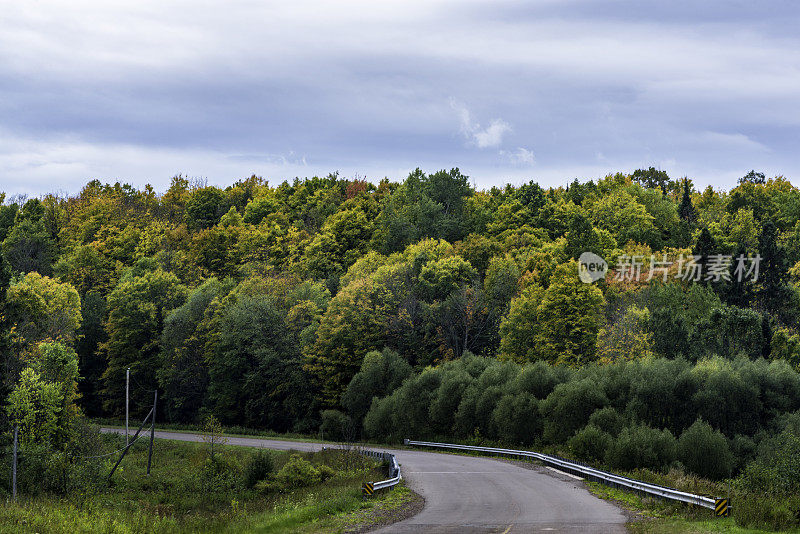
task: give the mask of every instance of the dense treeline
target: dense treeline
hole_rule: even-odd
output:
[[[546,190],[535,183],[476,191],[457,169],[428,174],[416,169],[404,182],[350,180],[334,175],[272,185],[255,176],[222,189],[176,176],[166,193],[92,181],[77,195],[5,199],[0,209],[2,325],[0,394],[9,418],[22,425],[25,438],[63,448],[76,415],[119,417],[124,411],[125,369],[131,368],[133,414],[143,416],[149,409],[153,389],[160,390],[159,420],[196,423],[211,413],[227,424],[304,432],[349,427],[348,433],[397,439],[398,426],[419,436],[480,437],[512,443],[566,444],[580,457],[617,463],[626,440],[660,440],[665,450],[639,464],[660,468],[677,459],[691,467],[683,441],[700,434],[724,441],[731,455],[711,477],[735,472],[756,455],[759,446],[784,431],[786,417],[800,408],[800,191],[784,179],[751,172],[729,191],[695,188],[689,179],[675,180],[654,168]],[[678,277],[675,268],[648,278],[648,270],[665,254],[672,258],[695,256],[706,273],[717,255],[760,259],[758,276],[740,277],[735,260],[718,279]],[[633,255],[641,259],[641,278],[609,275],[592,285],[579,281],[576,259],[589,250],[614,265]]]

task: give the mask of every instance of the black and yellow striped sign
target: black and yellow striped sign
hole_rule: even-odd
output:
[[[725,517],[729,516],[730,511],[729,506],[728,499],[725,498],[721,499],[717,499],[715,502],[715,515],[719,517]]]
[[[372,483],[363,483],[362,488],[362,495],[367,496],[373,495],[374,491],[374,487]]]

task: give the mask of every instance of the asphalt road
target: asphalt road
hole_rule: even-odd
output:
[[[529,469],[495,459],[411,450],[392,450],[401,466],[401,472],[408,485],[425,498],[425,508],[417,515],[379,530],[381,534],[398,533],[495,533],[502,534],[542,532],[626,533],[626,518],[617,507],[590,494],[577,480],[551,472],[543,468]],[[323,444],[240,437],[228,437],[228,444],[284,450],[318,450]],[[201,435],[188,433],[156,431],[157,438],[190,441],[202,441]],[[104,432],[125,432],[119,429],[103,429]]]

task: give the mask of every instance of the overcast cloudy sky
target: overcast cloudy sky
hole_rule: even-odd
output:
[[[465,1],[276,2],[233,0],[223,2],[144,0],[132,2],[0,0],[0,189],[10,193],[76,192],[90,178],[166,188],[171,176],[179,173],[222,185],[254,173],[275,182],[339,170],[343,176],[401,179],[416,166],[429,170],[459,166],[480,188],[534,179],[547,186],[650,166],[728,189],[749,169],[784,175],[797,185],[800,177],[800,7],[793,1],[583,1],[489,2]]]

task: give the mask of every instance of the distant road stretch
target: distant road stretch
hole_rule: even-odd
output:
[[[489,458],[473,457],[412,450],[390,450],[397,458],[407,484],[426,499],[424,509],[417,515],[379,530],[380,534],[399,533],[495,533],[501,534],[546,532],[624,533],[626,518],[617,507],[592,495],[575,480],[550,474],[546,469],[526,469],[513,464]],[[282,450],[316,451],[324,444],[243,437],[228,437],[228,444]],[[202,440],[201,434],[155,431],[157,438],[197,442]],[[124,430],[103,428],[103,432],[124,434]]]

